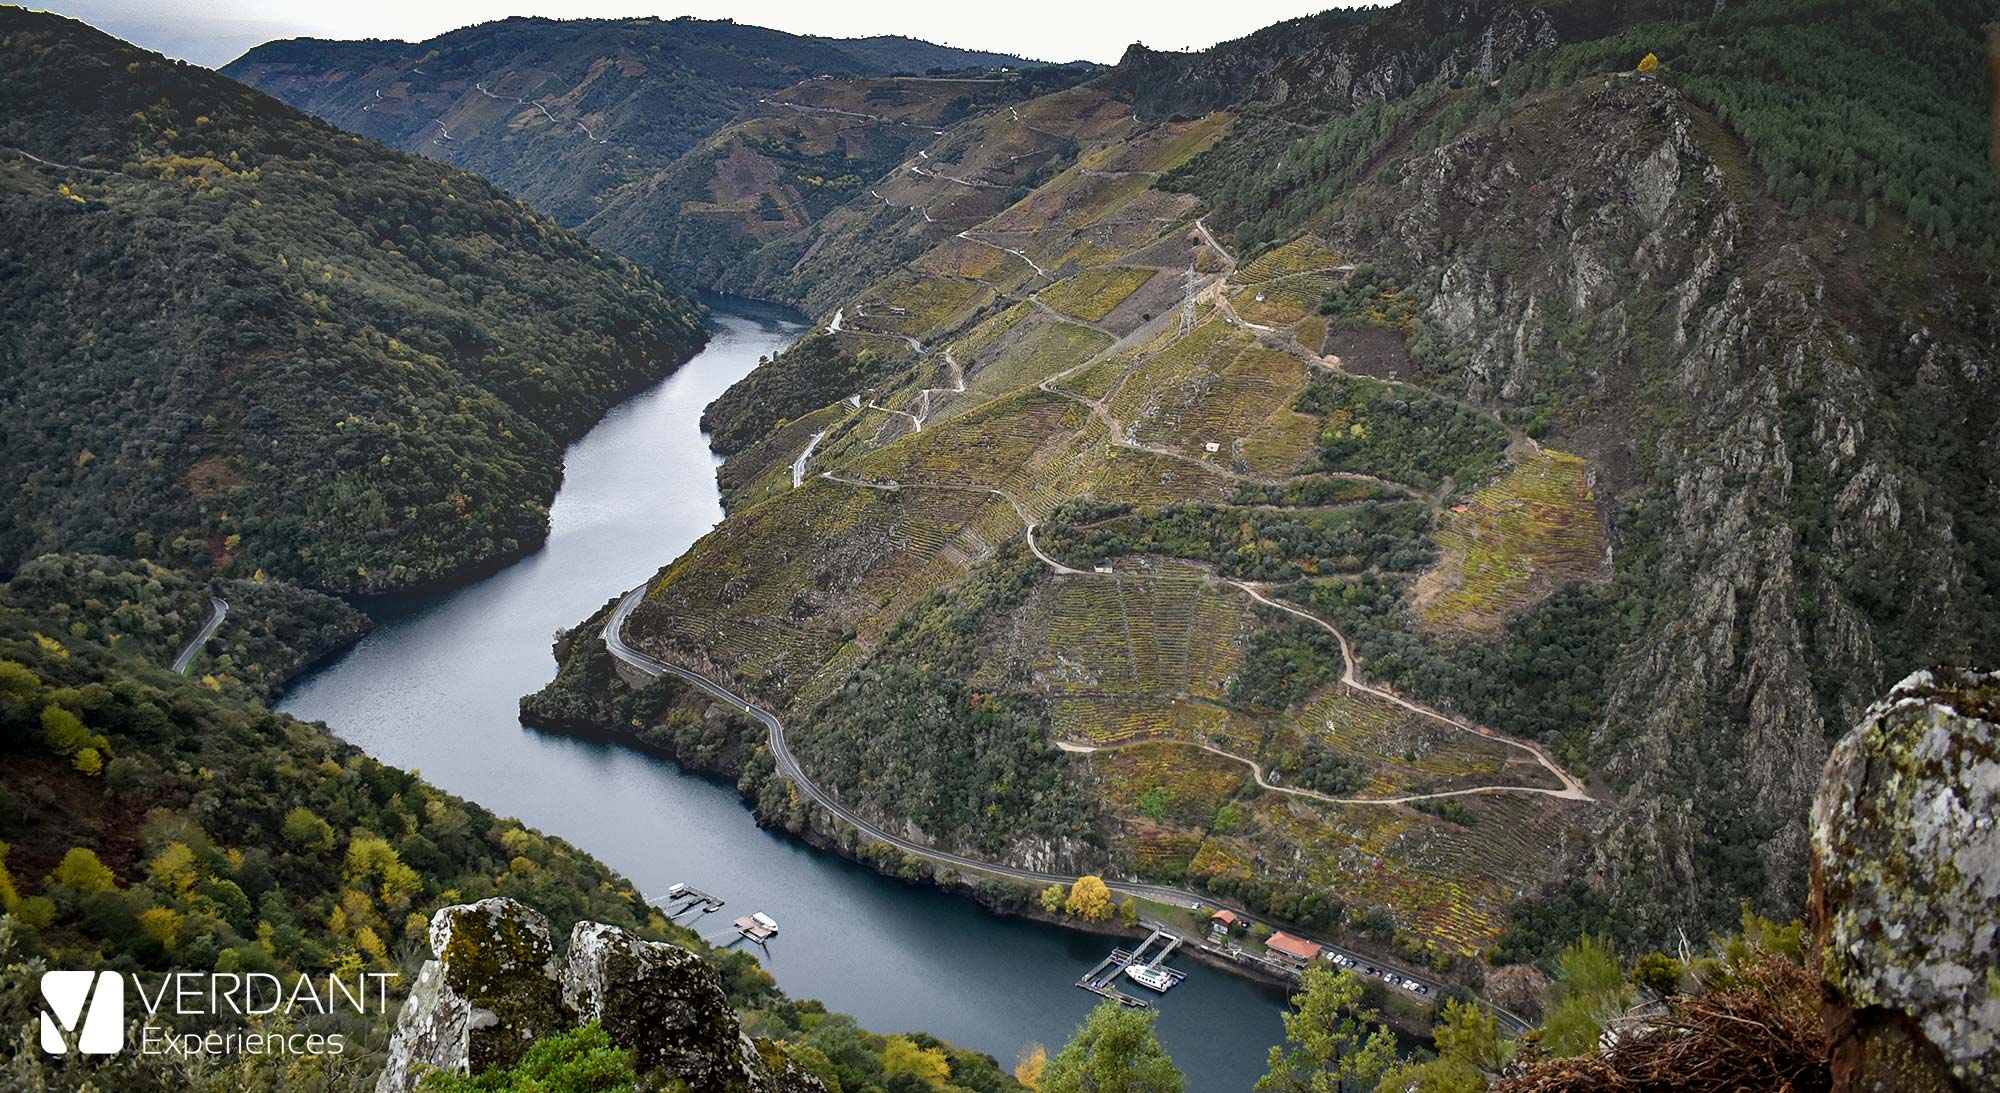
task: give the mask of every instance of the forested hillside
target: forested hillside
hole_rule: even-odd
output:
[[[0,1052],[0,1083],[11,1089],[64,1088],[231,1091],[249,1088],[366,1088],[381,1068],[395,1005],[415,981],[431,913],[445,905],[507,895],[549,916],[560,935],[578,920],[604,922],[693,948],[717,971],[733,1008],[755,1016],[758,1035],[784,1041],[805,1067],[862,1083],[882,1080],[885,1052],[922,1050],[966,1089],[1018,1089],[988,1058],[932,1039],[875,1036],[815,1003],[787,998],[749,954],[709,948],[690,930],[671,925],[624,879],[584,852],[373,760],[325,731],[148,664],[122,647],[144,642],[159,610],[182,610],[171,575],[138,567],[121,573],[106,559],[39,560],[29,584],[9,583],[0,599],[0,969],[0,1036],[17,1046],[35,1038],[38,973],[49,966],[280,974],[288,984],[299,974],[392,972],[391,1013],[298,1018],[303,1031],[344,1034],[347,1050],[317,1057],[241,1054],[187,1069],[165,1053],[60,1058],[32,1050]],[[83,591],[55,619],[50,612],[62,588]],[[291,1031],[279,1017],[251,1021],[261,1031]]]
[[[52,549],[134,555],[246,577],[262,572],[336,590],[376,591],[448,579],[514,556],[541,541],[563,444],[617,399],[669,371],[702,341],[700,309],[623,260],[596,250],[476,177],[342,132],[204,69],[165,61],[67,19],[0,9],[0,248],[9,290],[0,299],[0,471],[9,481],[0,533],[0,570]]]

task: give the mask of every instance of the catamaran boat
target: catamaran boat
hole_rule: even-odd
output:
[[[1169,973],[1155,965],[1133,965],[1125,968],[1125,974],[1134,981],[1154,991],[1164,993],[1174,984],[1174,979]]]

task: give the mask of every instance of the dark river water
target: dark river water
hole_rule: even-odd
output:
[[[803,329],[789,312],[712,298],[714,337],[704,351],[667,380],[617,407],[570,449],[546,547],[488,579],[421,599],[365,605],[379,626],[348,654],[296,682],[279,707],[292,715],[321,722],[385,762],[414,769],[444,788],[585,848],[655,895],[682,880],[727,899],[726,911],[704,921],[717,930],[738,915],[762,910],[780,922],[781,934],[760,957],[790,994],[820,999],[879,1033],[924,1030],[1011,1063],[1030,1040],[1059,1048],[1096,999],[1073,985],[1110,943],[1041,924],[994,917],[968,901],[899,883],[759,828],[731,787],[684,773],[669,762],[612,744],[533,731],[517,723],[517,699],[553,678],[552,635],[644,580],[722,518],[711,455],[697,425],[702,407]],[[1158,1032],[1195,1092],[1249,1090],[1281,1035],[1281,994],[1182,960],[1189,977],[1159,1002]]]

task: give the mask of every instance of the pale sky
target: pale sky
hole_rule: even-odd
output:
[[[640,16],[721,18],[798,33],[842,37],[900,34],[963,48],[989,50],[1054,61],[1082,59],[1111,63],[1135,40],[1157,49],[1194,49],[1235,38],[1274,22],[1338,6],[1354,6],[1355,0],[1233,0],[1226,2],[1119,0],[596,0],[325,0],[313,3],[230,0],[24,0],[27,4],[81,19],[142,46],[197,63],[218,67],[265,40],[301,36],[421,40],[462,26],[519,14],[560,18]]]

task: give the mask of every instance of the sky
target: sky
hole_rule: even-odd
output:
[[[1244,35],[1271,23],[1336,6],[1349,6],[1354,0],[1233,0],[1223,3],[1180,0],[1007,0],[979,3],[956,0],[324,0],[315,3],[226,0],[22,0],[28,4],[80,19],[141,46],[196,63],[218,67],[255,45],[286,36],[423,39],[463,26],[519,14],[560,18],[638,16],[723,18],[798,33],[843,37],[900,34],[958,47],[1012,53],[1039,60],[1115,62],[1134,40],[1157,49],[1195,49]]]

